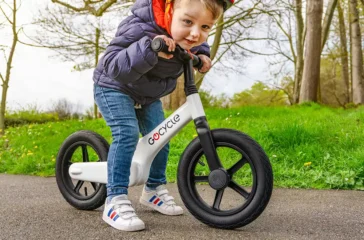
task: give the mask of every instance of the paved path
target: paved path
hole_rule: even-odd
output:
[[[94,211],[80,211],[73,208],[65,201],[59,192],[54,178],[45,178],[26,176],[19,176],[0,174],[0,239],[138,239],[245,239],[364,239],[364,192],[356,191],[275,189],[269,205],[263,214],[251,224],[242,228],[234,230],[223,230],[211,228],[199,222],[188,212],[178,217],[163,216],[141,205],[137,202],[142,187],[130,188],[130,197],[139,216],[146,224],[146,230],[132,233],[121,232],[110,227],[102,221],[101,216],[102,212],[101,208]],[[168,189],[176,198],[176,202],[182,204],[175,184],[169,184]]]

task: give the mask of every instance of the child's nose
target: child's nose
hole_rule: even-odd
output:
[[[193,28],[191,31],[190,35],[191,33],[191,35],[194,39],[199,38],[200,34],[200,30],[196,28]]]

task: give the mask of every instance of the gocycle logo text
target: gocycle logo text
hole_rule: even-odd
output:
[[[157,132],[153,134],[153,137],[151,137],[148,139],[148,143],[151,145],[152,145],[157,141],[159,140],[161,136],[162,136],[168,132],[168,129],[170,129],[180,121],[180,117],[178,114],[164,124]]]

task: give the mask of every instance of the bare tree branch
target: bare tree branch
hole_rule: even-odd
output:
[[[2,81],[3,85],[5,83],[5,79],[3,77],[1,73],[0,72],[0,77]]]
[[[89,2],[92,4],[94,4],[102,2],[104,0],[93,0],[95,1],[90,0]]]
[[[261,2],[259,1],[255,3],[253,7],[248,9],[248,11],[243,11],[245,10],[239,11],[238,11],[236,15],[232,16],[229,17],[228,20],[221,23],[215,26],[209,34],[209,36],[214,36],[217,28],[222,26],[223,27],[226,29],[230,27],[236,23],[243,20],[247,18],[247,16],[251,15],[254,10],[256,10],[256,6],[260,4]],[[235,7],[239,6],[237,5],[239,4],[235,3]]]
[[[263,53],[252,50],[244,47],[240,44],[239,43],[235,43],[236,45],[237,46],[242,49],[246,51],[256,55],[269,56],[273,56],[277,55],[277,53],[273,53],[271,54],[267,53]]]
[[[60,4],[61,5],[69,9],[73,9],[71,10],[78,12],[86,11],[87,9],[87,4],[85,4],[85,6],[81,8],[75,7],[70,4],[66,3],[62,1],[56,0],[50,0],[54,3]]]
[[[6,56],[5,50],[4,49],[0,49],[3,53],[3,56],[5,60],[6,63],[8,60]],[[6,47],[5,45],[4,47]]]
[[[222,52],[219,56],[214,62],[212,66],[213,67],[216,63],[220,62],[221,58],[231,49],[232,45],[230,45],[223,51],[225,52]]]
[[[11,10],[11,12],[16,12],[16,5],[15,8],[13,9],[6,1],[2,1]],[[15,10],[14,9],[15,9]]]
[[[13,23],[6,14],[2,7],[0,5],[0,11],[1,11],[3,15],[10,24],[12,25]],[[6,2],[2,2],[5,3],[6,5]]]
[[[116,0],[109,0],[104,4],[96,11],[96,15],[94,16],[100,16],[109,8],[118,1]]]
[[[83,1],[85,5],[82,7],[76,7],[72,5],[59,0],[50,0],[54,3],[56,3],[63,6],[76,12],[88,12],[95,16],[102,16],[103,13],[114,4],[118,1],[116,0],[109,0],[103,4],[100,8],[96,10],[94,6],[91,6],[91,5],[102,2],[101,0],[93,1],[89,0],[85,0]]]
[[[280,23],[275,17],[276,16],[272,16],[272,17],[276,22],[276,23],[280,29],[284,34],[287,38],[289,42],[290,47],[293,57],[296,58],[296,54],[293,46],[292,36],[286,32],[286,31]]]

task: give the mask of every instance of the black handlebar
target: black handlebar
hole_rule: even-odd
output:
[[[179,56],[182,60],[187,62],[187,61],[191,60],[191,55],[192,57],[192,63],[195,68],[200,69],[202,68],[203,64],[200,58],[197,56],[193,54],[190,55],[187,51],[178,46],[176,46],[175,52],[170,52],[168,51],[168,47],[165,42],[162,38],[154,38],[151,45],[153,51],[156,52],[163,52],[165,53],[172,54],[175,56]]]

